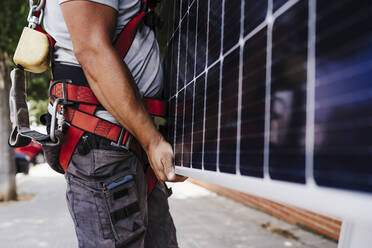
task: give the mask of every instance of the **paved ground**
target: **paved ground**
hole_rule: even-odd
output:
[[[283,222],[275,218],[210,192],[188,182],[181,184],[172,184],[174,194],[170,200],[171,209],[177,226],[180,248],[273,248],[290,247],[313,248],[336,248],[337,244]],[[63,176],[54,173],[45,165],[40,165],[33,168],[28,176],[17,175],[18,192],[22,198],[31,198],[33,199],[7,203],[0,203],[0,248],[37,248],[41,247],[60,248],[76,248],[77,244],[72,224],[64,198],[65,184]],[[263,229],[262,224],[268,227]]]

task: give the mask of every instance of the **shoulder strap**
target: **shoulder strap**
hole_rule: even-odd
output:
[[[139,26],[143,20],[145,16],[148,11],[148,5],[147,0],[141,0],[141,9],[140,11],[135,17],[131,19],[118,36],[118,37],[114,43],[114,46],[119,53],[123,59],[126,55],[134,40]]]

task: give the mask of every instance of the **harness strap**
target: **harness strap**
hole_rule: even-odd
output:
[[[81,111],[68,108],[67,111],[67,116],[66,121],[70,123],[71,125],[75,127],[99,136],[110,140],[116,143],[120,142],[123,146],[128,140],[129,135],[126,129],[119,126],[110,122],[90,114]],[[125,133],[121,143],[119,139],[120,133]]]
[[[79,86],[75,84],[70,83],[68,84],[64,84],[59,81],[51,83],[50,88],[50,97],[53,98],[62,98],[66,97],[67,100],[72,101],[77,103],[90,104],[100,105],[99,101],[98,100],[91,89],[89,87],[83,86]]]
[[[71,83],[65,84],[60,81],[56,81],[51,84],[50,89],[50,96],[53,100],[53,98],[66,98],[66,100],[71,101],[77,103],[85,104],[100,105],[100,104],[90,87],[85,86],[81,86]],[[164,100],[149,98],[143,98],[143,103],[150,115],[162,116],[166,116],[167,112],[167,104]]]
[[[146,12],[145,11],[141,11],[138,15],[133,18],[125,27],[119,35],[117,39],[114,44],[114,46],[121,56],[124,58],[127,53],[133,42],[138,28],[143,19],[146,14]],[[147,1],[143,1],[141,2],[145,2]]]
[[[62,167],[64,171],[66,171],[74,151],[80,139],[84,133],[84,130],[82,130],[74,126],[70,126],[68,131],[66,134],[65,140],[62,145],[59,157],[60,164]],[[90,109],[89,108],[85,108],[84,110],[91,114],[94,114],[95,110],[96,110],[97,106],[92,105]],[[83,107],[83,105],[80,105],[79,108]]]

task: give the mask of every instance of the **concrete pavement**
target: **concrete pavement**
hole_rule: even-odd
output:
[[[336,248],[337,244],[321,237],[305,231],[295,226],[288,224],[268,215],[212,193],[196,185],[187,182],[182,184],[171,184],[174,193],[170,200],[171,210],[176,224],[180,248],[273,248],[290,247],[313,248]],[[17,175],[18,194],[26,200],[7,203],[0,203],[0,248],[36,248],[41,247],[62,248],[72,248],[77,247],[77,241],[75,235],[72,221],[69,215],[65,201],[65,182],[63,176],[55,173],[45,165],[39,165],[31,169],[29,176]]]

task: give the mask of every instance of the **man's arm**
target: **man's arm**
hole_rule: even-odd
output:
[[[92,90],[100,102],[115,118],[120,123],[132,134],[136,137],[147,154],[151,165],[158,179],[162,181],[184,181],[184,177],[175,176],[173,164],[173,151],[170,145],[156,129],[141,100],[138,89],[128,68],[119,55],[111,43],[116,24],[117,12],[112,8],[102,4],[86,1],[69,1],[60,5],[73,43],[75,55],[82,67]]]

